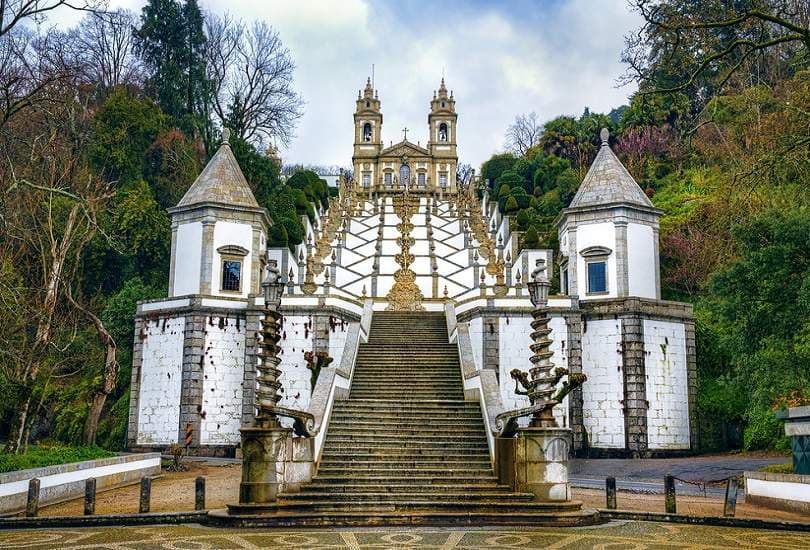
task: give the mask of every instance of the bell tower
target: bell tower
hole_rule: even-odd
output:
[[[358,93],[354,118],[355,133],[353,153],[353,166],[356,180],[362,187],[371,187],[377,178],[375,160],[382,148],[381,130],[383,118],[380,108],[380,102],[369,78],[363,91]]]
[[[456,190],[457,146],[456,139],[458,115],[455,110],[455,102],[452,91],[448,94],[443,77],[438,92],[434,92],[428,117],[429,134],[428,151],[434,158],[434,162],[432,179],[436,188],[446,191]]]

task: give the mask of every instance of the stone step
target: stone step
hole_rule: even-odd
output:
[[[407,427],[388,426],[366,427],[351,425],[344,425],[342,426],[331,426],[328,431],[329,435],[367,436],[374,435],[389,437],[394,437],[398,434],[405,436],[429,436],[437,438],[453,439],[474,437],[478,438],[483,436],[482,430],[475,427],[436,427],[428,428],[415,426]]]
[[[368,477],[394,475],[394,472],[403,472],[403,478],[411,475],[427,477],[464,474],[469,475],[475,474],[479,477],[492,477],[492,469],[489,461],[482,458],[476,461],[471,456],[466,460],[456,460],[452,461],[444,460],[439,456],[434,456],[432,460],[427,457],[423,460],[415,460],[411,457],[391,460],[377,460],[323,459],[319,468],[319,475],[331,472],[341,471],[348,474]]]
[[[452,450],[454,455],[459,450],[468,450],[484,452],[490,452],[485,438],[481,443],[467,442],[458,442],[448,443],[444,442],[432,443],[427,443],[423,441],[403,442],[371,442],[346,439],[331,439],[327,438],[325,449],[332,451],[354,451],[361,453],[406,449],[410,451],[413,456],[419,456],[421,451],[429,451]]]
[[[327,503],[340,503],[344,505],[351,505],[359,503],[379,503],[384,506],[388,503],[403,503],[411,507],[417,506],[417,502],[423,505],[440,502],[449,502],[457,504],[470,504],[478,501],[484,504],[501,503],[505,500],[512,502],[528,502],[533,499],[533,495],[529,493],[515,493],[503,491],[491,491],[469,492],[459,491],[437,492],[379,492],[333,493],[323,491],[319,492],[309,492],[287,493],[279,497],[279,501],[290,502],[297,501]]]
[[[425,483],[406,480],[399,483],[389,483],[387,479],[382,484],[364,483],[341,483],[325,482],[316,478],[312,483],[302,487],[301,494],[315,493],[348,494],[387,493],[391,494],[408,493],[455,493],[459,492],[468,493],[511,493],[511,487],[493,482],[487,483],[466,483],[460,480],[447,479],[434,483]]]
[[[375,399],[351,399],[335,401],[334,405],[335,410],[385,412],[404,413],[408,414],[413,412],[431,414],[439,414],[459,412],[474,412],[480,414],[480,405],[475,402],[466,402],[462,400],[433,400],[416,403],[406,400],[395,401]]]
[[[332,418],[329,429],[330,433],[333,428],[367,429],[371,430],[380,429],[413,429],[421,427],[426,430],[453,430],[457,429],[476,430],[478,434],[483,432],[483,422],[481,418],[476,418],[453,421],[447,421],[447,419],[439,419],[431,421],[427,421],[423,418],[415,419],[409,421],[398,418],[391,418],[387,420],[376,419],[368,419],[355,417],[351,418],[340,419]]]
[[[442,398],[451,399],[463,399],[464,395],[463,391],[460,387],[456,388],[401,388],[391,385],[382,385],[376,386],[352,387],[350,391],[350,399],[355,398],[375,398],[384,400],[389,399],[393,401],[402,400],[429,399],[438,399]]]
[[[392,423],[403,422],[408,424],[431,425],[434,423],[440,423],[447,422],[453,425],[464,425],[484,422],[482,421],[480,413],[476,412],[466,413],[456,413],[445,415],[413,414],[407,414],[387,413],[367,416],[365,412],[340,412],[334,411],[330,422],[343,423],[359,420],[379,425]]]
[[[449,477],[456,478],[466,478],[478,481],[492,481],[497,479],[493,474],[491,469],[471,468],[455,468],[451,469],[443,468],[439,465],[434,464],[432,468],[386,468],[382,467],[374,468],[362,468],[334,466],[330,464],[322,466],[319,470],[318,477],[331,477],[357,480],[378,479],[376,480],[408,479],[421,483],[426,479],[436,479]]]
[[[372,527],[378,529],[380,525],[402,527],[467,527],[471,525],[555,527],[569,527],[593,525],[605,522],[595,510],[582,510],[578,502],[575,507],[559,509],[556,505],[543,507],[515,504],[509,509],[503,508],[490,510],[463,508],[449,509],[443,502],[432,508],[407,508],[392,506],[382,511],[379,506],[353,506],[349,509],[331,506],[327,509],[311,507],[301,503],[266,504],[229,504],[227,510],[213,510],[208,517],[210,522],[218,526],[236,528],[343,527]]]
[[[439,433],[423,430],[411,430],[416,433],[403,432],[398,434],[393,431],[389,433],[379,430],[376,432],[369,430],[364,431],[338,430],[334,431],[330,429],[328,432],[327,439],[334,437],[334,441],[349,439],[359,441],[371,441],[375,442],[400,441],[404,443],[419,441],[427,443],[453,443],[486,441],[486,437],[484,433],[478,431],[466,432],[460,432],[454,435],[449,433]]]
[[[355,452],[345,449],[332,449],[327,446],[323,450],[322,460],[327,461],[372,462],[384,465],[398,463],[406,464],[425,465],[429,462],[434,462],[438,459],[449,464],[467,464],[490,463],[489,449],[485,451],[460,449],[452,456],[448,456],[440,450],[424,449],[420,452],[412,452],[411,450],[385,449],[363,452]]]

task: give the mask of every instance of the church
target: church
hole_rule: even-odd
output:
[[[427,103],[427,139],[384,145],[382,103],[370,80],[359,93],[354,110],[353,175],[326,209],[316,205],[315,219],[303,218],[307,238],[291,248],[268,248],[267,235],[273,220],[256,200],[230,148],[228,136],[176,207],[172,208],[171,266],[167,298],[139,302],[134,329],[134,351],[128,433],[128,448],[162,450],[175,443],[198,455],[237,456],[241,427],[255,416],[257,366],[264,306],[260,285],[267,266],[277,266],[285,285],[281,299],[280,378],[281,406],[311,414],[312,459],[320,496],[331,495],[329,481],[340,475],[362,476],[354,459],[370,467],[382,456],[421,454],[425,463],[453,461],[457,471],[492,472],[501,413],[528,405],[510,372],[531,369],[532,311],[527,280],[538,262],[560,275],[561,292],[548,298],[552,363],[588,379],[553,410],[558,424],[573,430],[572,453],[584,456],[658,456],[689,452],[696,447],[695,327],[691,305],[660,299],[659,211],[614,154],[603,131],[601,148],[570,205],[557,216],[560,250],[524,249],[513,219],[501,213],[483,181],[460,184],[456,178],[458,117],[454,95],[442,81]]]

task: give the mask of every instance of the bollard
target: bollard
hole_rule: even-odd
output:
[[[151,488],[151,484],[152,478],[147,476],[141,479],[140,488],[139,509],[139,513],[148,513],[150,510]]]
[[[736,510],[736,503],[738,491],[738,478],[733,477],[728,479],[726,489],[723,515],[727,517],[734,517]]]
[[[205,478],[201,476],[196,478],[195,483],[195,510],[205,510]]]
[[[606,505],[607,509],[614,510],[617,508],[616,481],[614,477],[606,477]]]
[[[96,490],[96,478],[90,478],[86,480],[85,486],[84,507],[84,515],[93,515],[95,512]]]
[[[25,515],[27,517],[36,517],[38,513],[40,486],[40,480],[37,478],[31,478],[29,482]]]
[[[667,475],[665,478],[665,509],[666,513],[671,514],[677,513],[676,500],[675,481],[673,475]]]

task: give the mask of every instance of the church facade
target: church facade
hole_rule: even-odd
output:
[[[448,93],[443,78],[438,91],[434,91],[427,120],[429,140],[425,146],[407,141],[407,127],[403,141],[385,147],[383,139],[381,102],[369,79],[363,91],[358,94],[354,116],[355,131],[352,163],[355,178],[364,190],[385,191],[393,192],[407,187],[414,192],[454,192],[456,188],[456,171],[458,163],[456,136],[457,115],[455,111],[455,101],[452,92]]]
[[[606,133],[599,152],[570,206],[557,217],[560,251],[523,249],[514,221],[500,212],[481,181],[462,186],[456,183],[458,118],[454,96],[442,83],[430,103],[428,143],[424,146],[406,141],[383,147],[381,104],[369,81],[355,103],[353,181],[343,185],[326,210],[317,204],[315,220],[303,216],[306,240],[290,249],[267,248],[266,235],[273,221],[255,200],[226,140],[171,214],[172,218],[172,251],[168,298],[139,303],[136,319],[128,443],[131,449],[162,449],[175,442],[198,454],[234,456],[239,443],[239,427],[254,417],[258,336],[264,305],[259,286],[265,267],[274,262],[283,276],[280,406],[310,412],[317,420],[313,430],[317,458],[324,447],[333,407],[351,397],[358,347],[368,340],[383,312],[401,308],[443,316],[446,321],[448,342],[456,346],[464,399],[480,403],[490,455],[494,457],[499,413],[528,405],[525,395],[516,395],[512,369],[530,369],[532,306],[525,283],[538,260],[560,273],[561,291],[549,297],[553,362],[571,373],[584,373],[589,380],[554,409],[558,423],[573,430],[573,451],[592,456],[644,456],[687,452],[696,447],[695,400],[696,389],[694,324],[691,305],[661,300],[658,241],[660,210],[656,209],[612,151]]]

